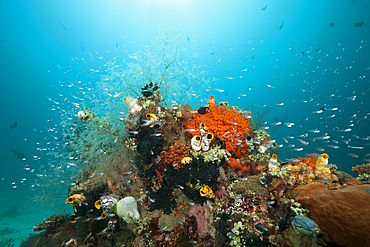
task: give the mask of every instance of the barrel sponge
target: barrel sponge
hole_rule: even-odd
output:
[[[133,197],[129,196],[122,199],[115,205],[114,210],[115,214],[120,217],[127,222],[132,222],[132,220],[138,220],[140,217],[140,215],[137,209],[137,203],[135,199]]]

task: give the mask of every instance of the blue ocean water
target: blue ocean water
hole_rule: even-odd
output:
[[[0,189],[2,196],[12,198],[8,206],[21,204],[33,197],[35,183],[40,167],[46,164],[50,150],[56,148],[55,141],[58,137],[54,129],[60,121],[61,109],[69,107],[84,90],[94,89],[104,71],[104,65],[111,60],[123,61],[132,53],[151,43],[151,38],[162,30],[170,28],[175,30],[173,35],[179,35],[185,48],[199,53],[199,58],[192,61],[208,72],[212,89],[204,95],[213,94],[218,102],[225,101],[244,109],[252,104],[261,112],[267,107],[272,107],[268,120],[280,118],[275,124],[287,118],[281,128],[271,134],[271,138],[281,145],[281,158],[303,157],[308,153],[329,153],[330,162],[336,164],[339,169],[352,174],[350,167],[370,162],[369,102],[370,54],[369,41],[370,3],[364,0],[348,1],[241,1],[147,1],[1,1],[0,43],[1,67],[1,110],[0,131],[1,174]],[[20,160],[11,152],[11,148],[25,154],[27,161]],[[16,128],[9,127],[15,120],[18,124]],[[354,25],[359,22],[364,22],[360,28]]]

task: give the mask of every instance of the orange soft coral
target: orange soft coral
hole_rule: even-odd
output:
[[[223,106],[217,107],[217,105],[212,102],[209,106],[209,112],[205,114],[199,114],[195,111],[189,109],[185,110],[186,116],[184,121],[182,122],[186,130],[187,129],[194,129],[198,130],[199,126],[202,122],[206,125],[208,132],[213,134],[217,138],[223,140],[226,144],[226,149],[235,157],[242,157],[248,155],[248,147],[245,141],[245,138],[250,130],[250,124],[247,119],[242,116],[242,114],[228,106]],[[192,132],[186,132],[193,136],[195,135],[199,135],[198,131]]]

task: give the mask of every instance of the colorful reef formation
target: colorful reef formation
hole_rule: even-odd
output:
[[[82,165],[73,175],[66,190],[68,194],[63,197],[64,203],[71,213],[50,216],[33,228],[38,234],[32,235],[20,246],[79,246],[83,247],[102,246],[176,246],[180,247],[225,246],[369,246],[370,224],[368,203],[370,199],[370,164],[363,165],[353,168],[360,175],[355,179],[345,173],[337,170],[336,166],[330,163],[328,154],[311,154],[307,156],[281,160],[278,145],[258,123],[264,122],[249,112],[223,102],[217,103],[215,98],[211,95],[208,102],[196,110],[186,104],[175,103],[171,105],[165,102],[168,87],[157,82],[164,81],[165,73],[151,73],[163,75],[155,84],[151,79],[134,97],[126,97],[114,103],[119,112],[126,107],[126,115],[117,117],[118,124],[87,108],[74,113],[77,117],[68,129],[68,147],[67,154]],[[63,170],[58,168],[57,181],[62,177],[68,179]],[[114,78],[122,77],[122,73],[115,73]],[[149,59],[148,66],[152,66],[153,61]],[[52,175],[42,177],[48,180]],[[122,97],[117,93],[113,98]],[[169,68],[170,64],[162,67]]]
[[[73,214],[52,215],[33,229],[43,232],[28,239],[22,246],[215,246],[368,246],[370,214],[368,207],[370,186],[364,184],[368,183],[369,164],[355,167],[354,171],[360,174],[357,180],[342,172],[336,171],[336,166],[329,163],[327,153],[291,159],[284,162],[279,161],[276,144],[264,130],[251,129],[252,117],[250,113],[224,103],[219,107],[212,96],[207,105],[196,110],[186,105],[176,104],[167,107],[161,106],[159,90],[155,95],[145,92],[136,99],[124,99],[130,108],[122,150],[105,154],[110,157],[100,161],[107,169],[103,172],[98,168],[86,171],[82,178],[72,187],[66,201],[73,209]],[[92,111],[78,112],[82,121],[92,121],[96,116]]]

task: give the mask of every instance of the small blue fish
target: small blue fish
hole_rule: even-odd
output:
[[[198,242],[194,240],[190,240],[192,241],[188,241],[188,243],[195,244],[199,243]]]
[[[196,204],[193,202],[187,202],[188,204],[192,206]]]
[[[317,182],[326,183],[330,182],[327,180],[314,180]]]
[[[169,227],[167,226],[164,227],[158,231],[164,231]]]
[[[103,229],[100,233],[99,231],[98,235],[102,235],[106,233],[107,232],[107,228]]]
[[[102,218],[102,216],[97,217],[93,218],[93,220],[101,220]]]
[[[234,196],[230,196],[230,198],[237,199],[241,199],[243,197],[240,195],[236,196],[235,194]]]
[[[136,199],[136,202],[142,201],[141,200],[145,197],[141,197],[141,198]]]
[[[116,214],[112,213],[108,214],[106,214],[106,216],[111,218],[116,216]]]
[[[151,198],[148,196],[149,201],[153,203],[155,203],[155,200]]]
[[[158,137],[162,135],[161,133],[153,133],[155,134],[151,134],[151,136],[154,136]]]
[[[145,123],[142,124],[142,126],[147,126],[152,122],[149,120],[141,120]]]
[[[274,201],[267,201],[260,204],[261,205],[272,205],[276,202]]]
[[[194,129],[186,129],[183,131],[192,132],[196,132],[198,130]]]

